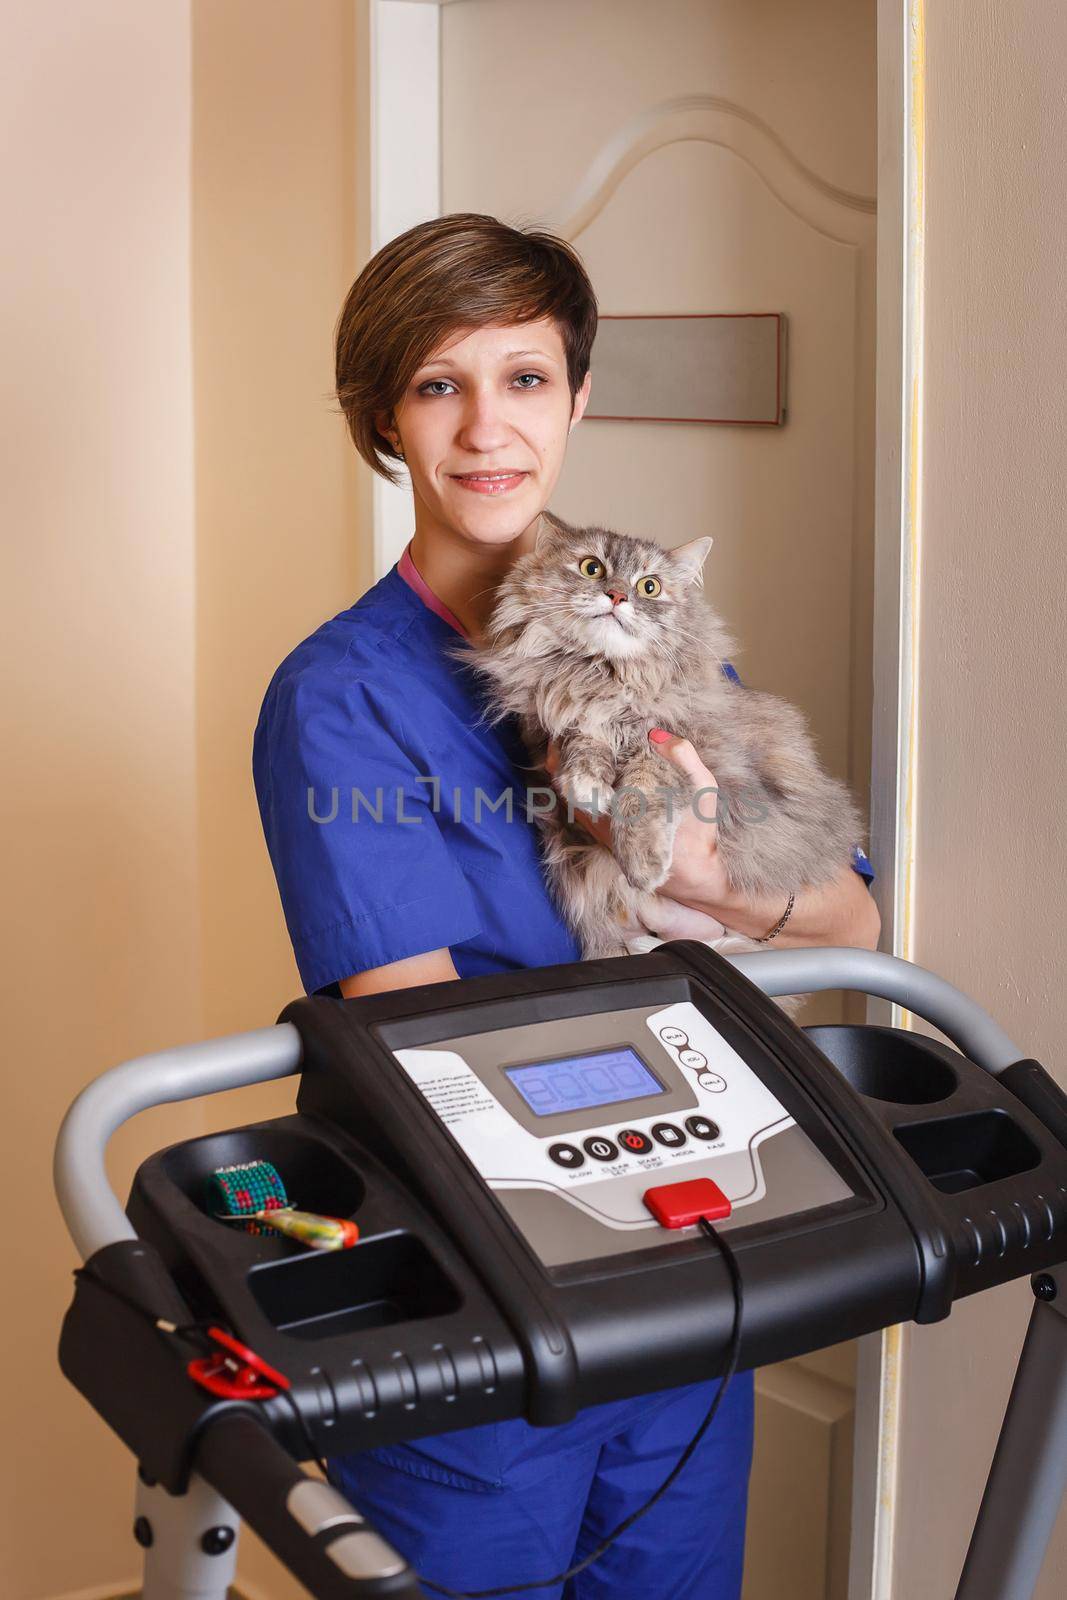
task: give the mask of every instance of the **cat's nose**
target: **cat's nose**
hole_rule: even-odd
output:
[[[608,588],[607,593],[612,602],[613,606],[618,604],[628,598],[626,591],[614,587]]]

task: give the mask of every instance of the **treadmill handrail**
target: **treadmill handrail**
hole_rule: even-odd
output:
[[[927,969],[887,953],[851,947],[809,947],[725,956],[738,971],[770,996],[836,989],[852,990],[899,1004],[941,1030],[968,1058],[995,1077],[1025,1055],[980,1005],[968,995]]]
[[[108,1070],[83,1089],[69,1108],[58,1134],[53,1165],[55,1189],[68,1231],[84,1260],[108,1244],[138,1237],[107,1178],[104,1155],[111,1135],[136,1113],[151,1107],[294,1075],[301,1064],[301,1037],[293,1024],[286,1023],[143,1055]],[[819,947],[740,954],[725,958],[769,996],[845,988],[899,1003],[937,1027],[967,1056],[995,1076],[1024,1055],[976,1001],[926,969],[889,954],[848,947]]]

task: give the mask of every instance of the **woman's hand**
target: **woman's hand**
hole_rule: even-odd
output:
[[[656,894],[664,909],[663,924],[652,931],[664,938],[718,938],[724,929],[759,939],[771,930],[786,909],[787,896],[742,900],[730,886],[718,849],[716,818],[717,785],[714,774],[704,765],[691,743],[660,729],[649,734],[650,748],[684,774],[693,783],[695,798],[679,817],[669,875]],[[859,874],[846,864],[831,883],[817,888],[798,888],[787,925],[771,943],[778,948],[823,945],[877,949],[881,920],[873,897]],[[612,850],[611,819],[575,810],[574,817],[606,848]],[[558,767],[558,751],[550,743],[544,766],[553,780]]]
[[[657,892],[675,906],[678,912],[698,910],[706,918],[717,922],[719,933],[725,924],[719,912],[733,907],[734,900],[719,857],[716,819],[716,782],[713,774],[703,765],[691,743],[658,729],[649,734],[650,748],[668,760],[690,779],[697,793],[696,801],[680,813],[675,837],[670,873]],[[612,849],[611,816],[606,812],[590,813],[575,809],[574,816],[608,851]],[[550,742],[544,766],[554,782],[558,766],[558,748]],[[675,935],[712,938],[717,934]]]

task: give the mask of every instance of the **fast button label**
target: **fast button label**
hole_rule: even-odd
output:
[[[717,1124],[704,1116],[692,1115],[687,1118],[685,1124],[686,1129],[696,1138],[707,1141],[719,1139],[721,1131]]]

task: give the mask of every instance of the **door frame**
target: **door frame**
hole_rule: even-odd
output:
[[[914,947],[914,896],[923,378],[925,0],[873,0],[877,10],[878,175],[873,682],[870,811],[871,855],[879,863],[875,891],[882,919],[881,949],[911,960]],[[441,209],[441,8],[454,0],[356,0],[354,39],[357,255],[361,265],[390,238]],[[907,1324],[858,1340],[849,1600],[891,1600],[898,1505],[900,1422]],[[357,495],[359,524],[373,530],[373,577],[378,578],[397,560],[410,533],[408,485],[403,469],[399,488],[372,474],[361,474]],[[870,1000],[867,1021],[911,1028],[912,1016],[897,1005]]]
[[[876,0],[878,120],[874,634],[870,819],[871,850],[880,867],[876,893],[882,920],[880,948],[909,961],[915,958],[915,866],[922,485],[925,219],[925,0]],[[909,1325],[904,1323],[858,1341],[849,1600],[893,1600],[901,1473],[900,1445]],[[913,1029],[913,1015],[894,1003],[869,1000],[867,1022]]]

